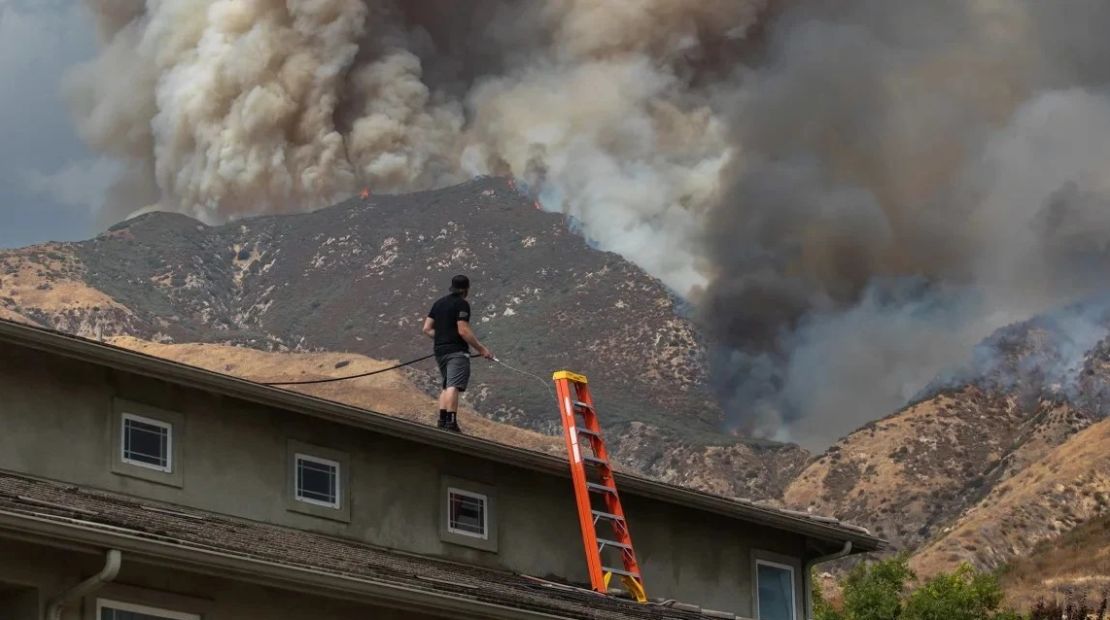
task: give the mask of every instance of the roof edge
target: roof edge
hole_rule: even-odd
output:
[[[445,433],[429,426],[316,397],[277,388],[89,339],[35,326],[0,319],[0,340],[42,351],[84,361],[108,365],[122,371],[209,390],[258,404],[287,410],[412,441],[566,478],[570,477],[566,460],[554,456],[471,436]],[[731,499],[618,471],[616,478],[621,492],[781,529],[794,531],[817,539],[840,542],[850,541],[859,553],[886,549],[887,542],[855,526],[820,522],[797,513],[761,506],[749,501]]]
[[[559,616],[425,590],[417,589],[339,573],[333,573],[314,567],[299,567],[236,554],[147,539],[122,529],[114,531],[73,521],[32,516],[0,510],[0,534],[16,533],[18,538],[53,547],[74,549],[75,544],[88,546],[92,550],[111,548],[122,550],[124,564],[128,563],[129,556],[138,556],[141,563],[153,563],[181,570],[197,572],[317,595],[324,589],[333,597],[357,600],[392,608],[418,612],[439,613],[450,611],[460,614],[459,618],[503,620],[566,620],[566,616]]]

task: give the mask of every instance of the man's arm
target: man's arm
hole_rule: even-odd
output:
[[[458,320],[457,325],[459,334],[467,344],[474,348],[481,356],[493,360],[495,355],[489,349],[482,345],[474,334],[470,327],[469,322],[462,320]]]
[[[426,317],[423,325],[422,332],[427,336],[434,339],[435,335],[434,323],[434,319],[430,317]]]

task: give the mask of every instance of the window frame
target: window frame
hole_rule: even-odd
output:
[[[797,575],[799,571],[796,566],[767,558],[765,554],[759,554],[754,560],[753,567],[754,605],[754,617],[758,620],[762,620],[760,611],[759,590],[759,567],[763,565],[783,570],[789,571],[790,576],[792,620],[799,620],[799,606],[798,602],[799,594]]]
[[[285,482],[283,495],[286,511],[344,523],[350,523],[352,506],[354,499],[350,484],[352,473],[351,459],[347,453],[289,438],[286,442],[286,448],[283,461],[280,466],[284,472]],[[306,458],[313,462],[321,462],[331,466],[338,465],[336,480],[336,497],[338,505],[332,505],[322,501],[298,497],[297,478],[297,469],[298,457]]]
[[[121,413],[119,445],[119,457],[122,463],[134,466],[141,467],[168,474],[172,474],[174,465],[173,453],[174,449],[174,436],[172,423],[125,411]],[[165,456],[166,466],[162,467],[149,463],[128,458],[127,453],[127,433],[129,420],[161,428],[166,430],[166,452]]]
[[[97,598],[95,603],[94,616],[95,620],[101,620],[103,611],[106,607],[110,610],[143,614],[165,620],[202,620],[202,616],[196,613],[182,612],[139,604],[126,602],[108,598]]]
[[[490,504],[488,495],[452,486],[447,486],[447,531],[453,535],[467,536],[485,541],[489,541]],[[482,531],[480,534],[453,526],[452,523],[452,495],[456,495],[462,497],[481,501],[482,509]]]
[[[499,525],[497,488],[492,485],[455,477],[441,470],[440,482],[437,499],[438,509],[438,525],[439,537],[448,553],[456,546],[465,547],[493,553],[497,553],[499,544]],[[471,532],[450,527],[451,509],[451,492],[471,496],[484,496],[484,514],[485,536],[481,537]]]
[[[342,477],[343,467],[341,462],[301,452],[296,452],[293,459],[294,477],[294,500],[322,507],[338,510],[343,506]],[[302,495],[303,488],[299,485],[299,466],[302,461],[334,468],[334,504]]]
[[[182,412],[162,409],[139,402],[113,397],[110,407],[106,407],[108,415],[106,430],[109,436],[105,438],[109,449],[106,455],[106,466],[113,474],[177,488],[183,488],[186,465],[184,444],[187,438],[186,415]],[[168,428],[167,443],[167,467],[163,468],[147,463],[125,458],[125,419],[131,419],[143,423]]]

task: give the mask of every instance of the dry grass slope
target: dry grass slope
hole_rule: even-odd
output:
[[[72,309],[111,308],[127,310],[110,297],[79,280],[80,264],[68,249],[60,244],[45,244],[28,248],[7,251],[0,255],[0,296],[22,307],[34,308],[46,312],[59,312]]]
[[[0,320],[4,320],[35,325],[35,322],[12,310],[4,307],[0,307]]]
[[[1100,600],[1110,592],[1110,515],[1103,515],[1084,524],[1058,539],[1043,542],[1036,547],[1030,555],[1008,565],[1002,574],[1001,581],[1012,603],[1023,609],[1034,604],[1042,597],[1046,600],[1072,600],[1085,598],[1090,601]]]
[[[361,355],[345,353],[271,353],[240,347],[210,344],[160,344],[125,336],[111,339],[112,344],[170,360],[258,382],[309,380],[363,373],[392,365],[397,362],[376,360]],[[419,389],[400,372],[388,372],[355,380],[312,385],[288,386],[293,390],[314,396],[434,426],[436,415],[435,401]],[[460,414],[460,423],[467,433],[501,443],[558,455],[564,454],[562,439],[485,419],[464,406]]]
[[[969,387],[957,393],[943,394],[914,405],[852,433],[809,465],[787,488],[783,501],[791,507],[864,523],[902,548],[911,548],[927,540],[936,526],[958,514],[968,502],[967,490],[982,485],[986,473],[1002,462],[1022,421],[1012,404]]]
[[[1083,523],[1105,515],[1110,511],[1110,418],[1091,426],[996,487],[935,540],[918,552],[910,564],[923,575],[950,569],[963,561],[979,568],[998,568],[1013,558],[1028,555],[1038,543],[1055,539]]]
[[[96,339],[127,331],[136,321],[134,313],[108,295],[83,281],[84,266],[74,254],[70,244],[48,243],[25,248],[0,252],[0,318],[28,323]]]

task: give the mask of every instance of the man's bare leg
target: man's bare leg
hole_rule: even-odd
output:
[[[441,391],[441,393],[438,399],[438,405],[441,410],[445,410],[451,412],[456,412],[457,410],[459,398],[459,392],[457,388],[453,387],[449,387]]]
[[[457,412],[458,407],[459,395],[460,394],[458,388],[452,387],[448,387],[443,391],[442,396],[443,400],[441,403],[441,407],[445,409],[450,413]]]

